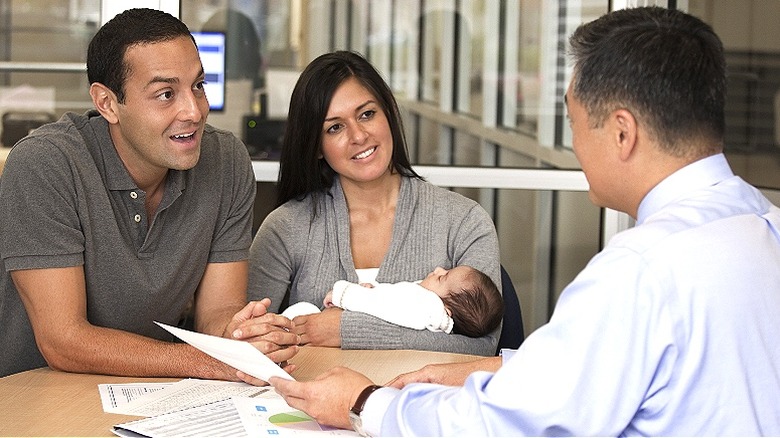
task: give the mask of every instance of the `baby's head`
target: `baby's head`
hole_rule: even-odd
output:
[[[454,322],[453,333],[474,337],[479,337],[489,334],[500,324],[504,311],[503,298],[495,283],[484,273],[469,266],[462,265],[448,270],[438,267],[420,282],[421,286],[436,293],[443,301]]]

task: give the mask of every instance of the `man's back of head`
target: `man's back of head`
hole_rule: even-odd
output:
[[[643,7],[616,11],[581,26],[574,32],[569,41],[574,62],[574,76],[573,91],[588,111],[591,123],[598,127],[613,109],[627,108],[654,138],[656,144],[669,155],[693,159],[711,155],[722,150],[725,125],[726,65],[721,41],[710,26],[694,16],[675,10],[656,7]]]

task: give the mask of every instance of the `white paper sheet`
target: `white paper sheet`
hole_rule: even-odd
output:
[[[141,397],[163,389],[174,384],[174,382],[163,382],[159,383],[135,383],[113,384],[99,384],[98,387],[104,412],[122,414],[124,409],[127,404],[136,399]]]
[[[326,435],[337,436],[359,436],[355,431],[332,428],[320,424],[303,412],[290,407],[283,398],[272,390],[260,397],[256,398],[234,397],[232,400],[237,410],[246,433],[252,437],[264,437]]]
[[[126,404],[120,409],[116,409],[112,412],[128,415],[151,417],[189,408],[226,400],[234,396],[241,396],[252,397],[268,391],[268,387],[258,387],[241,382],[233,382],[193,379],[184,379],[158,391],[137,398]]]
[[[267,382],[269,378],[275,376],[287,379],[294,380],[289,374],[253,346],[247,342],[203,334],[171,326],[160,322],[155,323],[182,340],[211,356],[247,374]]]
[[[195,407],[184,410],[116,425],[112,428],[112,432],[118,436],[129,437],[143,436],[148,437],[181,437],[185,436],[200,437],[246,437],[247,434],[232,400],[228,399],[222,401]]]
[[[272,387],[254,388],[263,391],[252,395],[237,396],[224,400],[191,407],[139,420],[118,424],[111,428],[114,434],[124,437],[181,437],[185,436],[206,437],[229,436],[244,437],[289,436],[293,435],[300,436],[328,435],[333,436],[359,436],[355,431],[332,428],[321,425],[302,412],[290,407]]]

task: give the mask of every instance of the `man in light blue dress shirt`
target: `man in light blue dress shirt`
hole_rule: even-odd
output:
[[[270,381],[292,406],[304,410],[320,422],[372,435],[473,436],[498,435],[658,436],[681,435],[780,435],[780,210],[749,184],[733,174],[723,154],[726,75],[722,44],[710,27],[698,19],[678,11],[651,7],[616,11],[579,28],[570,39],[575,74],[565,97],[572,131],[574,150],[588,179],[593,203],[625,212],[636,219],[636,226],[615,236],[562,293],[550,322],[530,335],[514,355],[455,365],[430,365],[379,388],[361,374],[342,368],[331,370],[313,382]]]

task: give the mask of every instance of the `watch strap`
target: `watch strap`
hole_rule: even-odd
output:
[[[368,398],[372,393],[378,389],[383,387],[379,385],[370,385],[363,389],[357,398],[355,403],[350,411],[355,415],[359,416],[363,410],[366,402]]]

